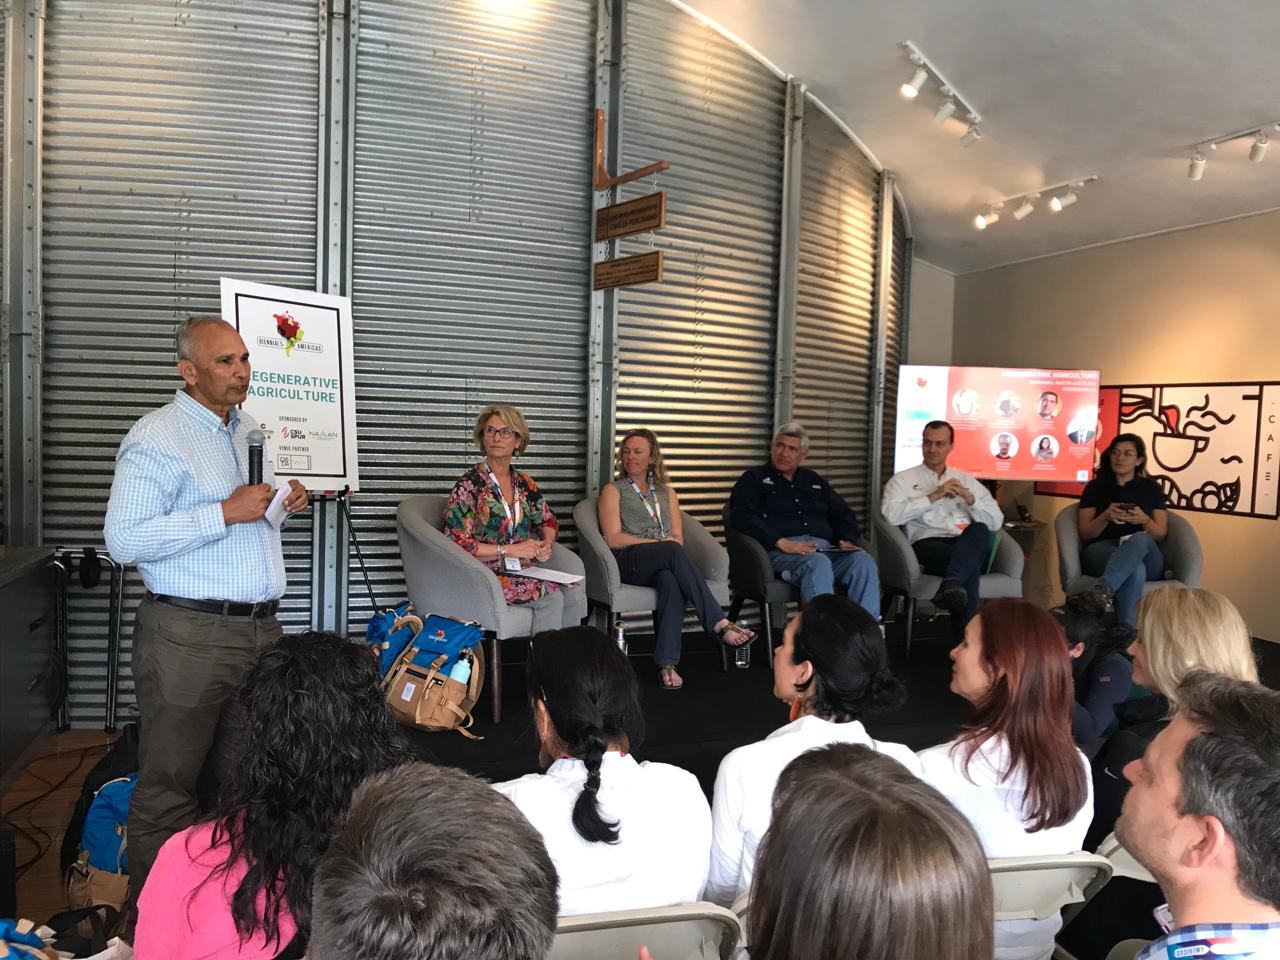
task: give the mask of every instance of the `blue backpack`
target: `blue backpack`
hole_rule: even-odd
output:
[[[89,865],[98,870],[114,873],[128,874],[127,847],[126,843],[129,806],[139,775],[135,772],[128,776],[108,781],[96,793],[85,818],[80,848],[87,854]]]
[[[385,678],[411,643],[418,649],[410,663],[428,670],[441,654],[445,656],[445,661],[435,667],[446,675],[463,650],[473,648],[483,640],[483,628],[474,621],[463,622],[429,613],[424,621],[414,614],[412,604],[407,600],[396,607],[381,611],[370,620],[366,632],[366,641],[378,651],[380,671]]]

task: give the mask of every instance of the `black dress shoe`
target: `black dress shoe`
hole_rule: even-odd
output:
[[[1087,589],[1068,598],[1067,604],[1087,613],[1097,616],[1101,616],[1106,613],[1112,602],[1113,594],[1109,586],[1103,580],[1098,580]]]
[[[952,579],[944,579],[931,600],[934,605],[952,614],[958,614],[965,609],[968,599],[967,590],[959,581]]]

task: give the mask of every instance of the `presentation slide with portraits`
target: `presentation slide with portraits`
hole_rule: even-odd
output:
[[[1095,442],[1099,428],[1099,371],[1089,370],[903,365],[900,370],[894,472],[920,464],[922,428],[931,420],[947,420],[955,429],[955,445],[948,459],[948,465],[983,478],[1070,482],[1081,482],[1093,476]]]

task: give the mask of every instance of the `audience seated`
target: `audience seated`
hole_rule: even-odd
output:
[[[551,949],[557,922],[556,870],[537,832],[511,802],[479,780],[454,769],[412,763],[370,778],[355,793],[347,820],[316,869],[313,930],[308,956],[312,960],[351,960],[355,958],[397,958],[401,960],[542,960]]]
[[[636,676],[625,655],[604,634],[585,626],[536,635],[531,642],[526,669],[529,695],[540,744],[539,761],[547,770],[493,786],[512,800],[542,836],[560,877],[560,913],[570,915],[686,903],[698,900],[706,880],[711,831],[709,806],[694,775],[671,765],[638,761],[630,751],[643,735]]]
[[[1085,840],[1086,849],[1094,849],[1113,831],[1130,785],[1123,772],[1131,762],[1140,759],[1180,705],[1179,683],[1189,674],[1201,669],[1241,681],[1256,681],[1258,676],[1248,631],[1237,609],[1224,596],[1202,588],[1161,589],[1144,596],[1138,606],[1137,637],[1129,648],[1134,668],[1133,681],[1153,694],[1125,702],[1117,710],[1119,727],[1105,742],[1093,762],[1095,815]],[[1151,913],[1164,899],[1157,885],[1129,878],[1115,878],[1095,896],[1059,938],[1063,945],[1081,960],[1104,955],[1112,945],[1128,937],[1152,939],[1160,932]]]
[[[1068,607],[1054,612],[1064,630],[1072,663],[1074,694],[1072,732],[1076,742],[1087,756],[1093,756],[1116,722],[1116,708],[1129,697],[1132,686],[1133,664],[1123,651],[1133,643],[1134,628],[1119,622],[1107,624],[1100,615],[1075,607]]]
[[[667,476],[657,436],[649,429],[628,430],[618,446],[615,481],[601,489],[598,506],[601,534],[616,556],[621,582],[655,589],[658,603],[653,615],[656,660],[663,689],[679,690],[684,683],[676,668],[679,660],[686,605],[692,604],[704,629],[733,647],[752,640],[753,632],[730,621],[708,587],[705,578],[684,550],[682,517],[678,497]]]
[[[531,476],[513,468],[512,459],[527,448],[530,435],[525,418],[516,407],[496,403],[481,410],[473,430],[473,437],[485,458],[455,483],[445,509],[444,530],[455,542],[491,568],[499,578],[507,604],[531,604],[534,632],[579,624],[587,611],[584,591],[564,589],[558,584],[518,574],[526,564],[549,560],[560,525]]]
[[[954,741],[921,752],[922,777],[953,802],[972,823],[989,858],[1061,854],[1080,850],[1092,811],[1087,761],[1071,740],[1070,720],[1073,701],[1070,660],[1061,628],[1048,612],[1023,600],[998,600],[987,604],[967,626],[962,641],[950,654],[954,664],[950,689],[974,705],[974,716]],[[1043,920],[1000,921],[995,932],[996,960],[1035,960],[1050,955],[1060,920],[1057,916]]]
[[[1141,759],[1130,762],[1123,772],[1131,784],[1116,830],[1118,840],[1154,875],[1168,900],[1169,930],[1139,954],[1139,960],[1209,956],[1261,960],[1280,956],[1280,694],[1254,683],[1196,671],[1182,679],[1172,696],[1179,709],[1170,724],[1156,736]]]
[[[714,788],[712,858],[705,898],[728,906],[749,890],[758,846],[770,824],[772,795],[779,776],[790,760],[811,749],[836,743],[859,743],[886,754],[914,773],[921,769],[914,753],[902,744],[876,742],[858,719],[874,709],[896,707],[906,701],[905,689],[887,668],[887,651],[875,618],[853,600],[829,593],[810,600],[790,622],[774,658],[774,697],[791,704],[791,721],[763,740],[734,749],[721,763]]]
[[[1128,649],[1133,661],[1133,681],[1156,695],[1128,701],[1118,708],[1119,728],[1109,737],[1093,762],[1093,779],[1096,793],[1094,818],[1086,840],[1086,848],[1092,850],[1112,831],[1128,786],[1121,771],[1130,762],[1142,756],[1149,743],[1164,728],[1177,705],[1176,687],[1193,670],[1205,670],[1240,680],[1257,682],[1258,675],[1249,632],[1239,612],[1223,595],[1201,588],[1154,590],[1139,602],[1136,638]]]
[[[892,958],[899,960],[990,960],[992,953],[992,885],[982,847],[970,824],[944,797],[897,762],[860,744],[838,744],[802,754],[784,768],[773,797],[773,818],[759,851],[748,918],[751,960],[832,960],[836,958]]]
[[[809,452],[809,434],[799,422],[791,421],[779,428],[772,441],[770,462],[746,470],[736,482],[730,496],[730,522],[736,531],[758,540],[768,552],[775,574],[799,588],[803,604],[819,595],[833,593],[837,585],[878,620],[880,615],[880,590],[876,559],[856,545],[861,533],[855,513],[822,476],[801,466]]]
[[[244,745],[213,819],[174,835],[163,846],[140,894],[134,949],[138,960],[275,957],[296,935],[304,942],[311,924],[311,884],[316,865],[345,813],[353,791],[368,775],[397,765],[406,758],[398,730],[380,691],[377,659],[369,649],[327,632],[285,636],[264,651],[246,679],[240,698],[246,711]]]
[[[1101,614],[1113,600],[1118,619],[1130,625],[1136,624],[1136,609],[1146,581],[1161,579],[1165,563],[1158,545],[1168,534],[1167,500],[1160,486],[1145,475],[1146,450],[1144,440],[1134,433],[1117,434],[1100,457],[1095,479],[1087,483],[1080,498],[1077,523],[1082,544],[1081,565],[1084,573],[1100,578],[1089,590],[1072,598]]]

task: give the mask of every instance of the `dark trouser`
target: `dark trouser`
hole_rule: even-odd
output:
[[[673,665],[679,662],[685,607],[692,604],[702,626],[710,633],[724,616],[723,609],[711,593],[702,574],[689,558],[682,545],[672,540],[629,546],[615,552],[622,582],[654,589],[657,593],[657,605],[653,615],[656,642],[655,659],[659,665]]]
[[[967,602],[959,622],[953,618],[953,624],[960,630],[976,615],[980,601],[980,577],[986,562],[990,545],[990,532],[985,524],[976,522],[969,525],[960,536],[951,538],[927,538],[916,541],[913,548],[924,572],[929,575],[938,576],[959,581],[967,592]]]
[[[244,710],[236,697],[245,675],[263,648],[284,634],[277,618],[224,617],[145,599],[138,606],[135,623],[132,666],[140,715],[139,780],[130,804],[128,846],[132,897],[136,897],[162,845],[169,837],[193,824],[199,816],[198,784],[204,771],[221,782],[223,772],[237,759]]]

